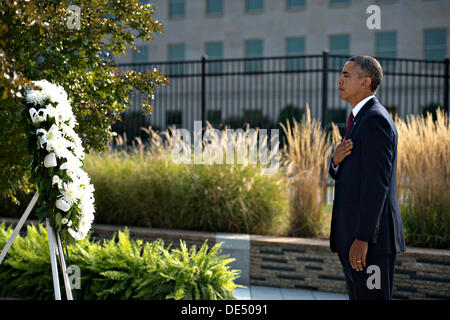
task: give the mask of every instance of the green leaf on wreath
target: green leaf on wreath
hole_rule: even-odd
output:
[[[62,216],[59,212],[57,213],[56,213],[55,217],[55,221],[57,225],[61,225],[62,223]]]
[[[40,223],[41,222],[44,220],[47,215],[47,211],[45,210],[45,206],[40,206],[42,207],[37,208],[36,212],[37,212]]]

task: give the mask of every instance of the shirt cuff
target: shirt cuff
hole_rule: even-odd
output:
[[[333,169],[335,172],[336,173],[338,169],[339,165],[337,166],[335,166],[333,161],[331,161],[331,165]]]

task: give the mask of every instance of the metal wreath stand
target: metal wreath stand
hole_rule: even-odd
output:
[[[55,300],[61,300],[61,296],[56,255],[58,256],[63,276],[67,300],[73,300],[73,297],[69,280],[62,246],[60,236],[50,224],[48,218],[46,218],[46,224],[48,236],[52,274],[55,296]],[[1,264],[11,246],[36,203],[39,197],[39,193],[36,192],[16,226],[13,232],[0,255],[0,264]]]

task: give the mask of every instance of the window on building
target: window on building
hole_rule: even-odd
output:
[[[132,59],[133,63],[143,63],[148,62],[148,47],[146,46],[137,46],[137,49],[140,51],[132,51]]]
[[[223,0],[207,0],[207,13],[210,14],[219,14],[223,13]]]
[[[288,38],[286,42],[287,51],[287,55],[290,56],[295,56],[304,55],[305,53],[305,38],[303,37],[297,37],[295,38]],[[304,68],[304,58],[293,58],[287,60],[287,69],[290,70],[299,70]]]
[[[350,3],[350,0],[329,0],[332,2],[329,2],[333,5],[348,4]]]
[[[248,58],[256,58],[263,57],[263,41],[261,40],[247,40],[249,41],[245,41],[245,57]],[[248,72],[262,71],[262,60],[253,60],[251,61],[246,61],[245,64],[245,71]]]
[[[223,59],[223,43],[221,42],[208,42],[210,43],[206,43],[206,53],[208,57],[209,60],[219,59]],[[222,72],[222,62],[208,62],[208,72],[213,73]]]
[[[171,44],[168,49],[169,53],[169,61],[181,61],[185,60],[185,44]],[[171,73],[172,75],[176,75],[183,74],[184,72],[184,64],[182,63],[175,63],[171,65]]]
[[[348,56],[350,53],[350,35],[334,35],[330,37],[330,44],[329,46],[331,55],[335,54],[336,55],[344,55]],[[341,69],[346,62],[347,58],[343,57],[330,57],[330,68],[336,68]]]
[[[375,43],[376,51],[376,56],[383,58],[397,58],[397,32],[381,32],[376,34],[376,45]],[[383,66],[392,66],[395,64],[395,60],[386,60],[380,59]]]
[[[246,0],[246,8],[248,12],[256,11],[260,11],[264,9],[264,0]]]
[[[447,52],[447,36],[446,29],[436,29],[434,30],[425,30],[424,35],[424,48],[425,52],[424,53],[425,59],[434,60],[442,60],[446,58]]]
[[[398,0],[377,0],[376,3],[379,4],[383,5],[386,4],[394,4],[398,3]]]
[[[350,42],[349,35],[333,35],[335,36],[330,36],[330,53],[335,54],[345,54],[345,55],[349,54]]]
[[[288,0],[287,3],[287,7],[290,8],[301,8],[306,6],[306,0]]]
[[[185,15],[185,0],[169,0],[169,17],[173,18],[174,17],[184,17]]]

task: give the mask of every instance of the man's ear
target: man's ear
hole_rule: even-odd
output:
[[[366,89],[372,90],[370,89],[371,85],[371,78],[369,77],[365,77],[363,80],[362,86]]]

